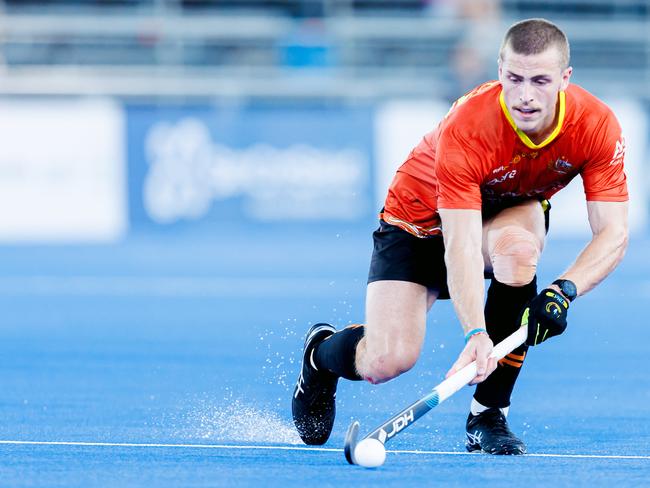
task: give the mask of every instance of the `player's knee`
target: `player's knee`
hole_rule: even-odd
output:
[[[517,226],[509,226],[502,229],[494,242],[493,248],[490,252],[494,275],[497,281],[512,286],[523,286],[531,282],[535,275],[540,252],[540,242],[534,234]]]
[[[374,384],[382,383],[392,379],[411,369],[415,364],[419,355],[419,350],[415,349],[398,347],[370,357],[367,363],[367,370],[363,372],[363,376],[370,382]]]

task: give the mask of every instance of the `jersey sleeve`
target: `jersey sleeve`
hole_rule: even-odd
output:
[[[456,209],[473,209],[480,210],[482,203],[480,184],[482,180],[480,174],[480,160],[472,147],[472,141],[461,141],[459,137],[451,131],[444,131],[439,138],[436,159],[436,177],[438,186],[437,191],[438,195],[437,208]]]
[[[628,200],[626,177],[624,170],[625,140],[622,135],[620,125],[611,111],[593,133],[587,152],[587,160],[581,172],[585,194],[587,201],[601,201],[622,202]]]

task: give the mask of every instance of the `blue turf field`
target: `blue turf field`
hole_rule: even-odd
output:
[[[463,427],[472,390],[465,388],[390,443],[386,465],[374,471],[346,465],[341,449],[346,428],[352,418],[361,420],[363,434],[437,384],[459,351],[463,340],[448,302],[434,305],[422,358],[413,371],[383,386],[342,383],[339,392],[339,414],[332,438],[323,449],[303,449],[290,424],[290,398],[304,332],[312,321],[331,321],[338,325],[362,320],[364,284],[370,249],[368,229],[292,229],[282,234],[276,228],[234,231],[227,237],[196,235],[136,235],[123,244],[110,246],[2,247],[0,284],[2,392],[0,398],[0,485],[5,486],[302,486],[492,486],[511,484],[533,486],[637,486],[650,485],[650,428],[647,420],[650,397],[647,308],[650,298],[650,265],[647,238],[633,240],[626,261],[613,277],[572,307],[567,334],[531,352],[518,386],[510,416],[512,428],[523,436],[532,455],[516,459],[463,454]],[[550,241],[542,262],[540,282],[552,280],[576,254],[582,243]]]

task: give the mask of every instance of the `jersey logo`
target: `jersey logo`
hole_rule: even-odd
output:
[[[620,136],[622,137],[616,142],[615,150],[611,162],[608,164],[611,166],[623,163],[625,154],[626,146],[624,137]]]
[[[517,170],[515,169],[506,173],[499,177],[495,178],[492,179],[487,182],[486,185],[491,186],[501,183],[509,179],[514,179],[517,174]]]
[[[561,158],[559,158],[553,162],[553,161],[549,164],[549,168],[557,173],[562,174],[566,174],[570,172],[573,168],[572,164],[566,160]]]
[[[534,152],[522,152],[515,155],[509,163],[502,165],[497,168],[492,170],[492,173],[495,174],[508,170],[512,166],[518,165],[522,160],[527,159],[536,159],[540,153],[536,151]],[[487,183],[490,184],[495,184],[493,183]],[[510,177],[511,179],[514,175]]]

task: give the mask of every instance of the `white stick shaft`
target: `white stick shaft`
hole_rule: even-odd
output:
[[[439,403],[445,400],[466,385],[476,377],[477,371],[476,360],[469,364],[442,382],[435,388],[439,395]],[[523,343],[524,343],[527,337],[528,329],[527,325],[523,325],[515,332],[494,347],[491,356],[499,360]]]

